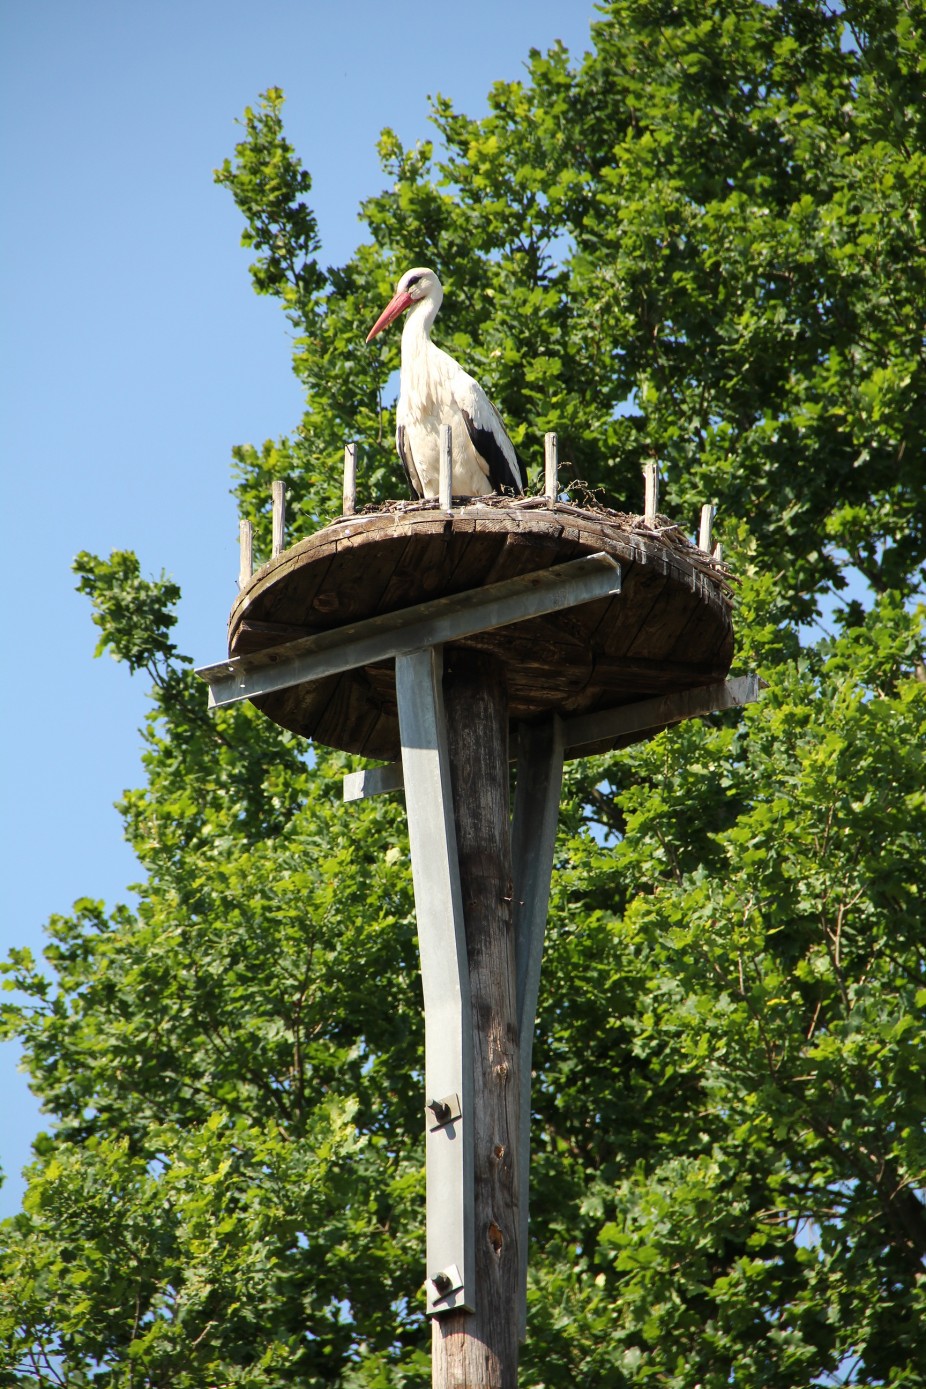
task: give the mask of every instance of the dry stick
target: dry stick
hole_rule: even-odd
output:
[[[712,526],[716,508],[711,504],[704,504],[701,509],[700,518],[699,549],[707,553],[711,553],[711,540]]]
[[[286,501],[285,484],[279,480],[274,480],[271,487],[272,497],[272,541],[271,556],[275,557],[281,554],[285,547],[285,505]]]
[[[448,425],[440,425],[439,487],[439,505],[442,510],[450,511],[452,507],[452,427]]]
[[[545,489],[544,494],[551,506],[556,501],[558,494],[558,441],[556,432],[547,432],[544,437],[545,469]]]
[[[654,521],[658,512],[659,492],[659,479],[658,462],[649,462],[644,465],[643,469],[645,485],[644,519],[648,521]]]
[[[252,577],[253,567],[252,555],[253,551],[253,530],[251,521],[242,519],[239,525],[239,543],[240,549],[239,572],[239,589],[243,589]]]
[[[350,443],[345,446],[344,453],[343,502],[343,515],[353,515],[356,510],[356,443]]]

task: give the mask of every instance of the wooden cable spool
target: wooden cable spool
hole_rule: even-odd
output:
[[[543,498],[490,499],[442,510],[435,501],[395,504],[379,511],[344,517],[276,556],[244,584],[229,620],[229,655],[241,656],[436,598],[476,589],[604,550],[623,569],[621,594],[465,638],[454,645],[495,655],[503,664],[512,722],[531,722],[551,713],[568,716],[617,707],[651,697],[711,685],[727,677],[734,649],[730,589],[721,567],[663,517],[641,518],[604,510],[588,510]],[[393,661],[385,661],[256,698],[253,702],[279,725],[326,745],[374,759],[395,759],[400,748]]]

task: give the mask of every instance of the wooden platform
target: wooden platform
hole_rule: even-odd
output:
[[[663,517],[650,524],[640,518],[522,497],[461,505],[448,514],[432,502],[399,504],[386,510],[341,519],[289,549],[256,572],[233,605],[229,623],[229,655],[239,656],[435,598],[512,578],[599,551],[612,555],[622,567],[621,594],[462,640],[460,646],[493,652],[505,662],[512,721],[529,721],[548,713],[581,714],[723,681],[734,652],[730,590],[721,570]],[[393,661],[387,661],[254,699],[258,707],[281,726],[330,746],[377,759],[393,760],[400,751]]]

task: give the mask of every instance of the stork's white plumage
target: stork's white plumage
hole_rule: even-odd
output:
[[[455,495],[483,495],[493,492],[523,492],[523,479],[518,457],[499,415],[480,385],[451,357],[431,342],[430,331],[443,299],[442,285],[433,270],[415,267],[401,277],[394,296],[367,335],[367,343],[400,314],[409,310],[402,332],[400,390],[396,414],[396,446],[411,487],[418,496],[435,497],[439,495],[439,444],[441,424],[453,426],[452,490]]]

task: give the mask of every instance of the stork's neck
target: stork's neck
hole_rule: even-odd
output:
[[[442,294],[438,286],[437,292],[427,295],[417,302],[408,310],[402,332],[402,354],[404,360],[420,351],[426,343],[430,342],[430,332],[442,301]]]

